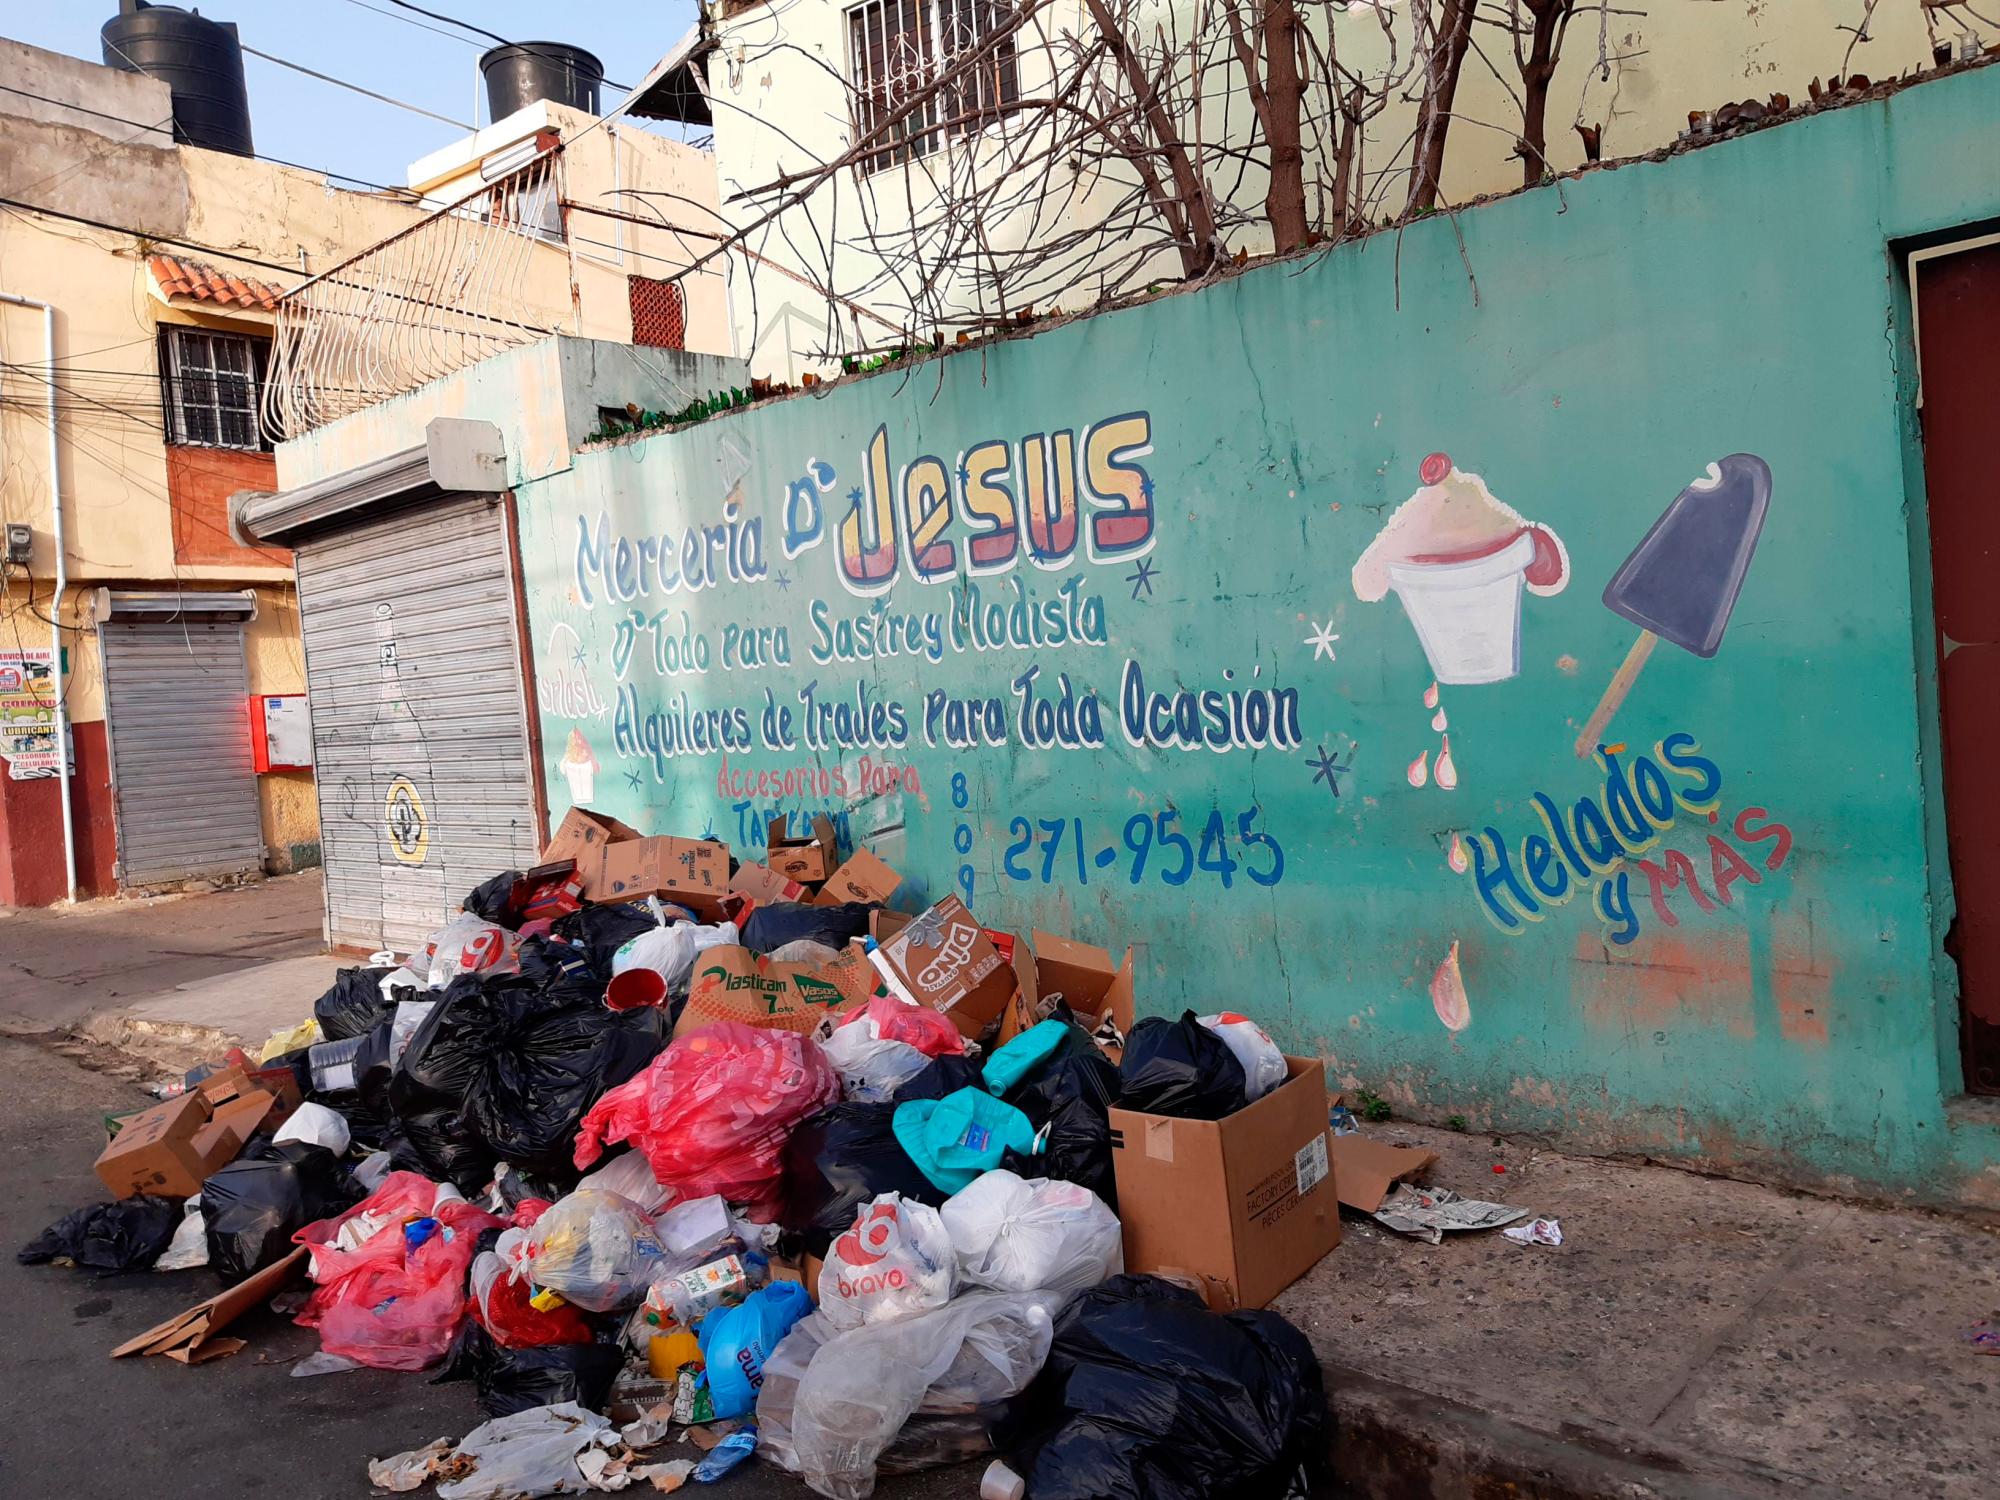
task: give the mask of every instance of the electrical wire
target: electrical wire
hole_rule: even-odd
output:
[[[327,83],[459,129],[474,131],[476,127],[364,87],[242,44],[241,50],[247,54]]]
[[[513,42],[497,33],[441,12],[430,10],[403,0],[388,0],[401,10],[413,12],[475,33],[491,40],[499,46],[514,47],[545,60],[565,63],[570,60],[558,54],[543,52],[531,44]],[[622,92],[630,92],[630,87],[599,75],[604,86]],[[396,17],[407,21],[408,17]],[[413,21],[408,24],[422,25]],[[424,27],[429,31],[436,28]]]

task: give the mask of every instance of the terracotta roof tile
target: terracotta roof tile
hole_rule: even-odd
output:
[[[170,301],[187,300],[275,311],[283,289],[270,283],[226,273],[203,263],[160,254],[150,256],[149,266],[163,296]]]

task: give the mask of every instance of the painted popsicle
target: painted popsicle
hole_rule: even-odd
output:
[[[1613,612],[1641,627],[1641,632],[1576,741],[1575,752],[1580,759],[1592,754],[1658,640],[1663,638],[1702,658],[1712,658],[1719,648],[1759,540],[1770,498],[1771,472],[1758,456],[1737,452],[1709,465],[1707,475],[1692,482],[1677,495],[1606,586],[1602,600]]]

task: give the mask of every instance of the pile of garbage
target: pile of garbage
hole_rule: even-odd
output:
[[[224,1290],[115,1350],[200,1363],[244,1347],[222,1330],[281,1293],[322,1345],[295,1375],[369,1367],[469,1382],[484,1423],[464,1437],[369,1463],[377,1487],[475,1500],[710,1482],[754,1452],[837,1500],[869,1496],[878,1477],[1000,1452],[982,1494],[1272,1497],[1304,1492],[1326,1449],[1320,1369],[1302,1334],[1261,1306],[1338,1242],[1321,1065],[1285,1055],[1254,1021],[1233,1012],[1135,1020],[1129,959],[1051,935],[989,932],[956,897],[898,912],[902,877],[865,850],[839,865],[830,823],[796,839],[774,821],[763,862],[740,861],[716,841],[643,837],[612,817],[573,808],[535,869],[489,879],[417,951],[346,969],[300,1024],[191,1074],[154,1107],[115,1121],[96,1170],[115,1199],[69,1214],[21,1254],[104,1270],[211,1268]]]

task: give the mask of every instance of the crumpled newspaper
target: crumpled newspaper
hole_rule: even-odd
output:
[[[1461,1197],[1450,1189],[1419,1187],[1399,1182],[1372,1217],[1388,1228],[1438,1245],[1444,1233],[1493,1229],[1530,1217],[1532,1210]]]
[[[1502,1230],[1502,1236],[1517,1243],[1557,1247],[1564,1243],[1564,1235],[1558,1219],[1538,1217],[1525,1224],[1519,1224]]]

